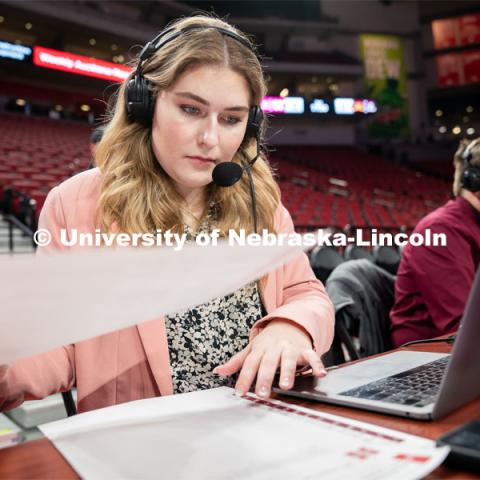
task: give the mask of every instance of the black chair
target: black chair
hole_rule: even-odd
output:
[[[372,255],[369,251],[363,248],[356,245],[348,245],[345,250],[344,255],[345,260],[353,260],[366,259],[374,263],[374,259]]]
[[[403,254],[403,252],[406,246],[406,244],[401,244],[403,245],[399,245],[398,249],[400,257],[401,258]]]
[[[344,351],[348,353],[349,359],[353,360],[383,352],[391,349],[390,324],[389,313],[394,301],[394,288],[395,276],[365,259],[346,261],[335,269],[327,280],[326,289],[335,307],[335,337],[331,349],[324,357],[324,362],[327,366],[346,362]]]
[[[312,252],[310,258],[310,264],[317,278],[324,284],[333,270],[344,261],[344,260],[334,247],[326,246],[317,246]]]
[[[400,261],[400,255],[397,249],[393,247],[387,246],[376,246],[373,251],[373,255],[375,264],[382,268],[386,270],[393,275],[396,275]]]
[[[66,411],[68,417],[75,415],[77,412],[76,407],[71,390],[70,390],[66,392],[62,392],[62,397]]]

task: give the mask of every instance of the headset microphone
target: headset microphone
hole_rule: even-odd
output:
[[[217,165],[214,169],[212,173],[212,178],[215,185],[222,187],[228,187],[234,185],[241,177],[243,173],[244,169],[239,164],[229,161],[231,162],[223,162]]]
[[[250,171],[260,154],[259,149],[259,138],[257,138],[257,152],[255,157],[243,166],[240,165],[232,161],[226,162],[221,162],[220,164],[216,165],[212,173],[212,179],[216,186],[227,187],[234,185],[242,176],[244,171],[250,172]]]
[[[254,232],[257,233],[257,225],[256,198],[252,170],[253,165],[260,155],[260,129],[258,128],[256,132],[256,154],[254,158],[242,166],[232,161],[219,163],[221,164],[216,165],[212,173],[212,179],[216,186],[227,187],[234,185],[242,176],[244,171],[247,172],[249,179],[250,191],[252,203],[251,202],[254,228]]]

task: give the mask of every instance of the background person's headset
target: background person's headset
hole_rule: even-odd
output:
[[[461,184],[463,188],[472,192],[476,192],[480,191],[480,168],[472,165],[471,161],[473,157],[473,147],[480,147],[480,139],[476,139],[469,144],[463,153],[462,157],[464,164],[464,168],[461,179]]]
[[[150,129],[152,124],[155,102],[150,86],[150,82],[143,76],[142,69],[145,63],[149,59],[158,51],[166,45],[180,36],[192,30],[203,30],[212,29],[217,31],[223,35],[233,39],[254,53],[259,58],[253,45],[246,39],[232,31],[217,26],[194,24],[176,31],[174,27],[161,32],[151,41],[146,44],[141,51],[136,69],[132,78],[128,81],[126,89],[126,108],[128,117],[131,122],[136,122]],[[256,156],[242,166],[234,162],[222,162],[215,167],[212,173],[212,180],[217,186],[226,187],[234,185],[246,170],[249,177],[254,229],[257,233],[256,198],[254,188],[253,177],[251,171],[253,165],[260,155],[260,143],[264,121],[264,115],[259,105],[253,105],[249,111],[246,129],[242,144],[246,146],[251,139],[256,139]]]

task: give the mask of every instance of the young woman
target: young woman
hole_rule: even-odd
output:
[[[48,249],[64,249],[59,240],[60,228],[91,232],[100,227],[107,232],[146,233],[157,229],[186,233],[192,239],[199,233],[217,227],[225,236],[229,229],[252,231],[293,232],[291,217],[279,201],[279,190],[263,154],[256,160],[262,116],[259,106],[266,89],[260,62],[248,38],[225,22],[209,17],[197,16],[177,21],[146,47],[140,56],[137,68],[128,81],[121,85],[113,114],[96,152],[96,168],[73,177],[51,191],[40,216],[40,228],[51,230],[54,240]],[[0,409],[11,409],[26,399],[39,398],[77,386],[78,410],[83,411],[137,399],[210,388],[230,384],[242,396],[254,384],[257,395],[269,397],[275,372],[280,369],[280,388],[292,388],[297,367],[308,364],[317,376],[326,374],[319,357],[329,348],[333,334],[334,312],[326,293],[311,271],[306,255],[302,255],[283,267],[231,294],[182,313],[161,318],[16,362],[0,369]],[[235,184],[227,174],[228,187],[219,186],[211,180],[214,169],[225,167],[227,161],[244,166],[246,171]],[[253,221],[249,169],[254,183],[256,203]]]

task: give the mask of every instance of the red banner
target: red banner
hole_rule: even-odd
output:
[[[458,26],[459,28],[460,44],[464,46],[473,44],[474,43],[480,43],[480,13],[475,15],[469,15],[458,18],[459,25]]]
[[[473,51],[462,53],[462,59],[464,76],[464,80],[465,84],[474,83],[480,82],[480,50]]]
[[[438,85],[443,87],[464,85],[480,82],[480,50],[474,50],[465,52],[440,55],[436,57]]]
[[[467,46],[476,43],[480,43],[480,14],[475,14],[459,17],[432,21],[432,30],[435,49],[442,49],[460,46]]]
[[[435,49],[442,49],[446,48],[455,47],[458,43],[458,19],[445,19],[443,20],[437,20],[432,22],[432,28],[434,44]]]
[[[53,69],[80,75],[98,78],[111,81],[121,82],[127,78],[132,69],[126,66],[69,53],[35,46],[33,60],[35,65],[46,68]]]
[[[460,55],[456,54],[444,54],[446,55],[441,55],[436,58],[437,66],[438,84],[443,87],[463,85],[462,71],[462,67]]]

